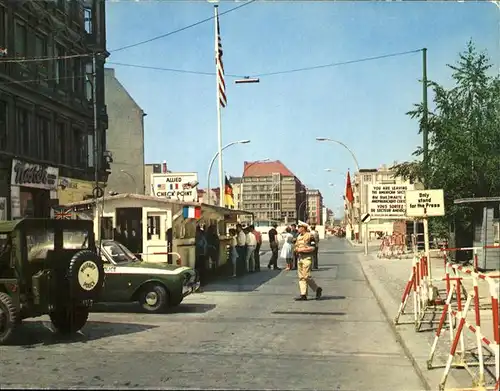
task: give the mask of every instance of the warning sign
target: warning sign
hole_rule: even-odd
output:
[[[384,184],[376,184],[374,185],[368,185],[368,211],[373,219],[404,219],[406,214],[406,190],[413,190],[413,185],[409,184],[390,185]]]
[[[406,195],[406,201],[407,215],[408,217],[441,216],[445,216],[444,199],[444,193],[443,189],[435,189],[431,190],[420,190],[408,191]]]

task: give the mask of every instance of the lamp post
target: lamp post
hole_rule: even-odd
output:
[[[305,190],[301,190],[297,192],[296,192],[291,195],[286,199],[284,205],[282,206],[287,206],[289,202],[292,198],[298,194],[303,194],[307,192]],[[289,223],[288,222],[288,215],[285,220],[285,224]],[[297,217],[298,219],[298,216]]]
[[[360,169],[358,161],[354,153],[347,145],[340,141],[325,137],[316,137],[316,140],[320,142],[328,142],[335,143],[345,148],[351,155],[355,163],[357,172],[358,172],[360,176]],[[358,223],[359,237],[361,238],[362,225],[361,220],[361,215],[362,211],[361,209],[361,205],[363,205],[363,212],[366,212],[366,205],[363,201],[364,192],[360,180],[359,189],[359,193],[360,205],[358,216],[359,220]],[[365,255],[369,254],[368,253],[368,243],[367,236],[365,233],[364,248]]]
[[[303,201],[302,201],[297,210],[297,220],[299,220],[300,212],[301,209],[303,204],[305,208],[306,206],[307,199]],[[306,220],[306,218],[303,219]]]
[[[137,187],[137,183],[135,179],[128,171],[121,169],[120,172],[126,175],[131,178],[134,184],[135,189],[135,193],[138,194]]]
[[[217,152],[212,159],[209,165],[207,177],[207,188],[208,200],[207,204],[211,204],[211,197],[210,180],[212,168],[215,161],[218,157],[219,156],[219,152]],[[234,145],[239,144],[245,144],[250,143],[250,140],[242,140],[238,141],[232,142],[222,147],[221,151],[222,151]],[[220,200],[220,204],[222,204],[223,200]],[[225,183],[222,179],[221,183]]]

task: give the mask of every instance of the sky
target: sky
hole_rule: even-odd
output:
[[[345,190],[345,177],[347,170],[355,171],[355,164],[349,152],[338,144],[315,141],[315,137],[326,137],[343,142],[353,151],[362,168],[374,168],[411,159],[411,154],[422,141],[417,122],[404,114],[422,98],[422,52],[307,71],[261,76],[259,84],[235,84],[232,75],[249,76],[348,61],[427,48],[428,78],[446,86],[452,86],[450,65],[471,39],[479,50],[487,50],[494,66],[492,72],[498,72],[500,64],[500,9],[490,2],[306,2],[257,1],[220,17],[220,25],[227,90],[227,107],[222,109],[221,122],[224,145],[234,141],[249,139],[250,143],[231,146],[223,152],[223,167],[226,175],[241,176],[244,162],[265,159],[280,160],[308,187],[321,189],[326,205],[336,211],[343,203],[341,197]],[[214,15],[214,4],[201,1],[107,1],[107,46],[110,53],[107,67],[115,68],[117,77],[145,113],[145,163],[158,163],[166,160],[171,171],[198,172],[200,186],[205,188],[209,163],[218,150],[216,76],[165,71],[113,64],[117,63],[211,73],[215,73],[213,20],[143,45],[123,50],[115,50],[190,25]],[[223,1],[218,4],[220,13],[242,4],[242,2]],[[216,163],[211,176],[212,188],[218,185],[218,168]]]

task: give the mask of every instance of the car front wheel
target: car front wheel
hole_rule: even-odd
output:
[[[167,307],[168,299],[168,294],[166,290],[162,285],[156,284],[148,284],[142,289],[140,294],[139,301],[143,309],[149,312],[159,312],[163,311]]]
[[[4,293],[0,292],[0,345],[8,343],[13,337],[14,331],[16,327],[19,323],[19,314],[10,296]]]

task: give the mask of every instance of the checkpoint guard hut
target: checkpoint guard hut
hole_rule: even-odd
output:
[[[96,238],[111,239],[118,241],[123,244],[133,252],[140,255],[143,260],[149,262],[163,262],[176,263],[184,266],[195,267],[196,229],[197,225],[216,226],[220,241],[218,263],[215,267],[223,266],[227,261],[226,247],[230,243],[227,234],[227,225],[236,222],[238,215],[253,215],[248,212],[212,205],[181,201],[136,194],[120,194],[97,199],[98,213],[93,199],[68,204],[63,207],[70,209],[73,218],[94,220],[94,228]],[[100,235],[97,234],[98,220],[100,217]],[[175,255],[166,253],[176,253],[180,255],[180,262]]]
[[[454,232],[455,239],[452,247],[458,248],[472,245],[471,247],[476,249],[478,269],[484,271],[500,269],[500,197],[482,197],[480,198],[468,198],[455,200],[453,204],[469,206],[473,210],[472,237],[467,243],[463,243],[461,236]]]

